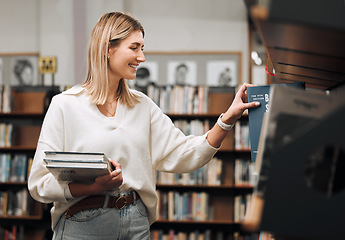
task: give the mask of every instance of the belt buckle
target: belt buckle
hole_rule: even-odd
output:
[[[120,210],[124,208],[127,204],[127,200],[125,196],[122,196],[118,198],[115,203],[116,208]]]

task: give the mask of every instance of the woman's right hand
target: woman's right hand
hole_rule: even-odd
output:
[[[102,176],[96,178],[94,184],[91,184],[95,186],[92,186],[97,193],[99,193],[112,189],[116,188],[122,185],[123,182],[122,169],[120,164],[115,162],[114,160],[110,160],[110,161],[113,165],[115,168],[115,170],[110,173],[110,174]]]
[[[107,175],[101,176],[96,178],[94,183],[90,184],[76,183],[73,182],[69,183],[69,187],[71,195],[74,197],[78,197],[90,195],[95,195],[100,194],[108,190],[110,190],[118,187],[122,185],[123,181],[123,179],[121,165],[113,160],[109,161],[115,166],[115,170],[110,173]]]

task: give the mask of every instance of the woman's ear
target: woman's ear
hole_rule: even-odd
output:
[[[109,59],[114,53],[116,49],[116,47],[111,47],[111,46],[109,42],[108,47],[107,58]]]

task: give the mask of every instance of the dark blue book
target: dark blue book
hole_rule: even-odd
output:
[[[250,134],[251,154],[251,160],[255,162],[257,153],[260,135],[262,124],[264,113],[269,111],[270,87],[272,85],[261,85],[263,86],[247,87],[247,102],[251,102],[255,101],[260,102],[260,106],[255,108],[248,109],[249,130]],[[290,87],[305,88],[305,82],[294,82],[292,83],[287,83],[277,84],[277,85]]]

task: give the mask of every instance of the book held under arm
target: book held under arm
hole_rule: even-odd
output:
[[[61,181],[82,182],[86,183],[94,181],[96,177],[108,174],[116,169],[104,153],[92,153],[70,152],[60,152],[46,151],[44,160],[46,167],[55,177],[57,179]]]

